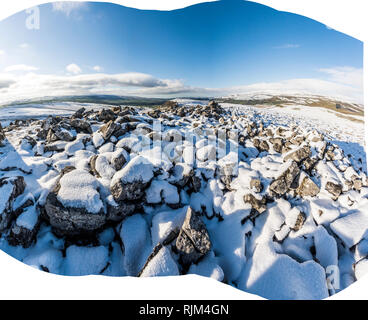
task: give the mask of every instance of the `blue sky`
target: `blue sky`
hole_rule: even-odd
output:
[[[346,35],[328,28],[323,24],[301,16],[277,11],[265,6],[251,2],[229,0],[200,4],[172,12],[143,11],[105,3],[55,3],[40,6],[40,30],[28,30],[25,26],[25,21],[29,15],[23,11],[0,23],[0,96],[9,97],[23,93],[36,96],[52,92],[56,94],[73,93],[77,94],[100,93],[129,94],[151,96],[187,96],[239,94],[243,92],[269,90],[287,86],[296,91],[318,91],[322,94],[339,94],[356,99],[362,99],[362,87],[363,43]],[[306,79],[304,88],[300,79]]]

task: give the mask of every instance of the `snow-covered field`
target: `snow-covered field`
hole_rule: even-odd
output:
[[[99,110],[104,107],[100,105],[88,103],[84,103],[56,102],[58,103],[42,104],[22,104],[13,106],[5,107],[0,107],[0,121],[3,126],[10,124],[8,123],[17,119],[41,119],[46,118],[51,115],[67,116],[71,116],[74,112],[83,107],[87,110]]]
[[[158,108],[116,108],[85,104],[27,105],[0,109],[0,181],[0,248],[23,262],[41,270],[63,275],[101,274],[115,276],[169,276],[194,273],[218,280],[240,289],[271,299],[323,299],[347,287],[368,272],[368,187],[362,116],[353,116],[358,122],[347,119],[330,110],[299,105],[284,107],[256,107],[210,103],[202,101],[176,100],[180,105],[174,103]]]

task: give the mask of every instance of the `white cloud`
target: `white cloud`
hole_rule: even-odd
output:
[[[174,79],[160,79],[148,74],[140,73],[131,73],[109,74],[100,73],[84,74],[70,74],[61,76],[31,73],[23,74],[0,74],[0,103],[21,99],[48,96],[103,94],[130,95],[137,95],[151,97],[218,96],[235,96],[239,98],[245,98],[255,94],[291,94],[322,95],[359,103],[363,103],[363,93],[361,89],[337,82],[318,79],[294,79],[276,82],[265,82],[248,85],[225,88],[211,88],[195,87],[185,84],[182,80]]]
[[[100,66],[97,65],[92,68],[92,69],[97,72],[100,72],[104,69]]]
[[[77,65],[73,63],[66,66],[66,69],[69,73],[74,74],[80,74],[82,72],[81,68]]]
[[[24,49],[29,48],[29,44],[27,43],[23,43],[18,46],[22,49]]]
[[[138,95],[147,96],[158,95],[165,96],[169,94],[177,94],[185,92],[195,92],[195,88],[186,87],[180,80],[159,79],[147,74],[139,73],[105,74],[101,73],[77,75],[70,75],[61,76],[30,73],[22,76],[16,74],[13,79],[8,79],[0,89],[0,102],[2,103],[14,100],[38,97],[49,96],[51,91],[53,96],[70,95],[99,94]],[[8,77],[12,74],[4,74]]]
[[[38,70],[38,68],[36,67],[23,64],[19,64],[17,65],[13,65],[9,66],[4,69],[5,72],[29,72]]]
[[[319,71],[328,75],[329,76],[329,80],[335,82],[351,86],[362,90],[363,88],[363,69],[356,68],[350,67],[338,67],[334,68],[329,68],[319,69]]]
[[[52,3],[53,11],[58,11],[63,13],[66,14],[67,17],[69,17],[72,12],[80,9],[86,6],[87,4],[83,2],[73,2],[67,1],[69,2],[56,2]]]
[[[16,83],[12,77],[10,75],[6,74],[0,74],[0,90],[5,88],[9,88],[11,85]]]
[[[5,55],[5,51],[1,49],[0,50],[0,56],[3,55]]]
[[[293,49],[298,48],[301,46],[298,44],[285,44],[283,45],[273,47],[276,49]]]

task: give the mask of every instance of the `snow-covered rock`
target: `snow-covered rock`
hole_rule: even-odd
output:
[[[180,257],[181,262],[186,266],[198,261],[202,257],[211,249],[211,244],[208,233],[206,227],[199,216],[189,207],[187,211],[186,216],[175,245]]]
[[[63,171],[62,175],[53,191],[49,193],[46,200],[45,207],[46,216],[50,224],[60,232],[67,234],[77,234],[85,232],[91,232],[100,228],[106,223],[106,216],[105,207],[98,190],[99,184],[95,177],[94,177],[86,171],[72,168],[69,168]]]
[[[166,276],[176,276],[180,274],[178,267],[169,249],[165,246],[159,245],[156,249],[155,247],[154,255],[148,260],[141,273],[140,272],[140,277]]]
[[[68,103],[59,116],[48,116],[53,110],[44,105],[40,109],[43,119],[2,120],[0,130],[0,248],[20,260],[40,270],[65,275],[99,274],[113,276],[161,276],[191,274],[206,276],[267,298],[284,299],[321,299],[344,288],[365,274],[368,251],[368,224],[366,220],[368,188],[365,154],[363,150],[363,125],[358,121],[342,120],[331,111],[323,113],[319,107],[289,106],[264,108],[213,102],[179,100],[155,108],[115,107]],[[340,287],[331,287],[329,269],[338,266]],[[23,107],[16,108],[17,117]]]
[[[356,244],[364,237],[368,236],[368,216],[366,206],[362,210],[358,210],[351,213],[346,216],[340,218],[331,223],[330,226],[332,230],[344,243],[349,249]]]
[[[113,177],[111,181],[111,192],[114,197],[115,201],[133,200],[137,200],[143,197],[145,189],[154,176],[154,167],[150,161],[143,157],[137,156],[130,161],[124,168],[117,172]]]

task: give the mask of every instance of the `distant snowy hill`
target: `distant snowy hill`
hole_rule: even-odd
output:
[[[255,94],[238,94],[232,95],[218,99],[222,102],[258,106],[277,106],[284,107],[294,105],[299,105],[313,107],[320,107],[325,108],[342,113],[347,114],[364,115],[364,105],[349,101],[327,96],[313,95],[281,95],[273,94],[257,93]]]

